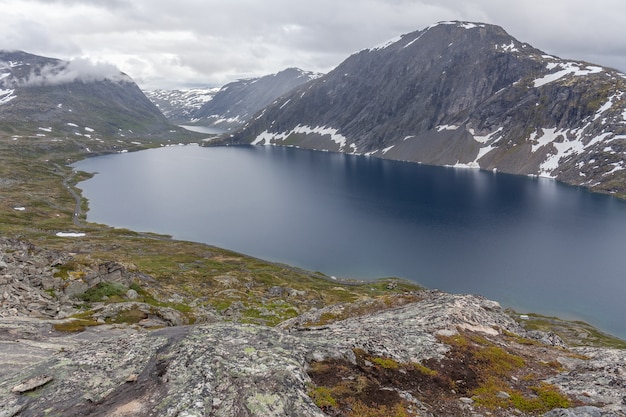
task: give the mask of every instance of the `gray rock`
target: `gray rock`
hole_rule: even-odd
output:
[[[544,414],[544,417],[608,417],[610,414],[603,413],[599,408],[591,406],[585,406],[569,409],[555,409],[548,412]]]
[[[526,333],[526,337],[536,340],[542,343],[547,345],[552,346],[566,347],[566,345],[560,337],[554,333],[550,332],[534,331],[529,331]]]
[[[12,388],[11,392],[21,394],[26,392],[31,391],[44,385],[48,383],[53,380],[53,377],[49,375],[41,375],[30,379]]]
[[[133,289],[129,289],[126,293],[126,298],[131,299],[129,300],[133,300],[139,297],[137,291]]]
[[[626,406],[623,402],[623,397],[626,390],[626,350],[618,349],[608,349],[587,347],[571,348],[581,358],[558,358],[560,362],[567,368],[567,372],[561,373],[546,381],[555,385],[563,392],[573,396],[585,404],[607,404],[602,409],[602,413],[614,413],[619,416],[626,415]]]
[[[69,283],[64,289],[64,294],[70,298],[74,298],[79,296],[83,294],[89,289],[89,285],[81,280],[74,280]]]

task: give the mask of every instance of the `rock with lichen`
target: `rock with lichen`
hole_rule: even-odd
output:
[[[74,338],[67,348],[57,349],[63,336],[55,335],[54,349],[47,358],[0,377],[0,415],[38,416],[44,414],[70,416],[98,415],[179,416],[327,416],[311,396],[311,367],[322,361],[356,367],[380,378],[408,371],[405,364],[425,363],[444,376],[445,367],[476,368],[467,352],[513,352],[498,354],[524,361],[525,365],[507,378],[519,385],[526,383],[520,375],[546,375],[539,380],[569,396],[572,402],[596,407],[604,415],[624,416],[623,390],[626,379],[626,351],[617,349],[582,348],[570,349],[548,345],[526,337],[526,332],[495,303],[481,297],[425,291],[418,301],[318,326],[291,323],[280,328],[225,322],[192,326],[179,326],[150,331],[101,326],[98,335],[90,328],[90,337],[82,341]],[[471,415],[482,410],[477,397],[469,392],[444,393],[450,415]],[[392,387],[384,388],[398,391],[397,397],[410,404],[416,415],[435,415],[440,404],[432,404],[418,392]],[[15,391],[15,387],[45,376],[49,380],[26,395]],[[5,357],[11,355],[12,340],[3,340]],[[488,411],[493,415],[510,415],[508,409]],[[517,410],[517,415],[537,415]],[[46,343],[39,334],[41,346]]]

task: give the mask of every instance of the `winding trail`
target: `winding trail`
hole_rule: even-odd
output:
[[[74,199],[75,201],[75,205],[74,212],[72,218],[73,224],[79,227],[84,227],[85,225],[80,219],[80,217],[83,213],[81,207],[81,197],[72,187],[69,183],[73,179],[76,174],[76,171],[72,169],[69,175],[65,176],[62,181],[63,186],[67,189]],[[54,165],[62,174],[65,170],[58,164],[54,163]]]

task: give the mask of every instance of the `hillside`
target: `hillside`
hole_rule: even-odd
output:
[[[293,89],[319,77],[320,74],[305,71],[295,68],[289,68],[274,74],[263,76],[264,77],[239,80],[225,85],[217,92],[213,98],[193,113],[193,122],[199,125],[219,127],[227,130],[241,126],[260,110]]]
[[[110,262],[77,270],[72,254],[38,248],[21,241],[0,239],[0,267],[5,271],[3,305],[0,314],[0,411],[3,416],[237,416],[357,416],[468,417],[476,415],[570,417],[617,417],[626,415],[623,399],[626,363],[625,349],[569,346],[553,333],[525,329],[521,324],[536,325],[540,320],[507,314],[497,303],[478,296],[456,295],[407,287],[401,282],[391,282],[383,288],[376,283],[348,286],[334,292],[371,294],[345,302],[314,309],[270,327],[247,321],[267,317],[286,303],[320,305],[314,280],[305,287],[295,281],[263,289],[263,275],[245,276],[247,287],[266,300],[255,315],[229,315],[246,307],[240,301],[221,311],[208,309],[190,326],[191,313],[201,311],[202,298],[195,299],[192,309],[183,309],[180,294],[177,303],[158,302],[147,295],[157,287],[154,276]],[[209,287],[216,286],[215,294],[238,293],[238,278],[234,269],[211,280]],[[575,334],[593,336],[578,324]],[[221,262],[214,254],[214,267]]]
[[[155,105],[144,95],[132,79],[112,66],[77,60],[69,62],[34,55],[18,51],[14,52],[0,51],[0,131],[9,134],[42,137],[66,136],[77,139],[110,138],[162,137],[179,129],[170,124]]]
[[[512,37],[498,26],[464,22],[443,22],[422,30],[407,34],[384,45],[355,53],[327,75],[293,91],[265,109],[227,141],[233,143],[274,144],[367,155],[437,165],[477,168],[527,175],[540,175],[603,192],[626,195],[626,96],[626,77],[616,70],[583,62],[565,60],[547,54]]]

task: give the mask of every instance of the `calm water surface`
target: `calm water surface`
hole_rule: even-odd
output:
[[[521,311],[557,315],[564,318],[585,320],[626,339],[626,203],[613,198],[594,194],[548,180],[441,167],[434,167],[362,157],[278,147],[232,147],[206,148],[184,146],[92,158],[74,164],[75,169],[100,173],[79,185],[90,202],[89,220],[129,229],[170,234],[179,239],[204,242],[273,261],[278,261],[340,277],[372,278],[390,276],[404,277],[428,287],[452,292],[481,294]]]

